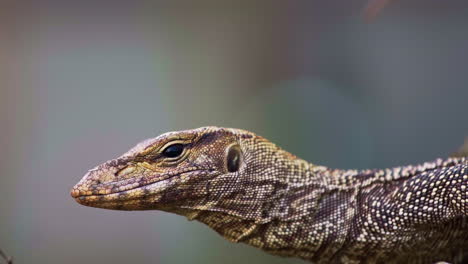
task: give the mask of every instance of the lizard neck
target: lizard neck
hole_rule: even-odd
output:
[[[274,185],[276,189],[273,194],[269,194],[267,198],[248,211],[260,211],[260,218],[254,219],[219,211],[197,211],[188,218],[195,219],[206,224],[227,239],[233,242],[243,242],[262,249],[276,255],[287,256],[296,256],[313,261],[314,256],[320,256],[321,261],[329,259],[341,248],[344,243],[351,225],[347,224],[354,218],[354,211],[350,209],[356,195],[356,189],[343,187],[340,192],[340,181],[336,181],[340,175],[351,175],[354,171],[330,169],[323,166],[318,166],[297,158],[292,160],[285,166],[282,174],[276,176]],[[333,187],[331,183],[335,184],[337,188]]]

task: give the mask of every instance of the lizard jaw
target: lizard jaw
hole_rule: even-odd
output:
[[[85,206],[102,208],[124,210],[135,210],[142,209],[142,203],[152,201],[153,203],[157,203],[166,188],[173,185],[174,179],[173,177],[165,179],[147,185],[139,186],[123,191],[117,191],[104,194],[80,194],[74,188],[71,193],[76,202]]]

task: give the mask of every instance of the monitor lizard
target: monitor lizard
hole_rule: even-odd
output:
[[[230,241],[246,243],[276,255],[297,257],[316,263],[433,263],[439,261],[461,263],[468,255],[468,160],[465,154],[412,166],[404,166],[388,169],[347,170],[330,168],[307,162],[284,150],[262,137],[244,130],[215,127],[205,127],[196,129],[168,133],[142,142],[121,156],[106,162],[89,171],[71,190],[72,197],[82,205],[115,210],[160,210],[185,216],[190,220],[197,220],[204,223]]]

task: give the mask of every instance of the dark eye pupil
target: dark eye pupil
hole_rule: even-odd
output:
[[[172,158],[180,156],[182,153],[184,148],[183,144],[174,144],[169,146],[163,150],[162,154],[166,157]]]
[[[227,168],[229,172],[234,172],[238,171],[239,168],[241,163],[241,153],[240,149],[238,145],[237,145],[230,147],[230,149],[228,151],[227,158],[226,156],[227,162]]]

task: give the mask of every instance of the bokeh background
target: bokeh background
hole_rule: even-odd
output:
[[[69,195],[70,189],[91,167],[121,154],[141,140],[168,131],[211,125],[242,128],[252,130],[305,159],[324,165],[343,168],[380,168],[426,161],[445,156],[457,149],[468,134],[468,2],[463,0],[414,0],[392,1],[372,23],[365,23],[361,16],[366,0],[246,1],[18,1],[0,2],[0,247],[20,263],[305,263],[301,260],[277,258],[242,244],[229,243],[199,222],[189,222],[183,217],[161,212],[128,212],[110,211],[79,206]]]

